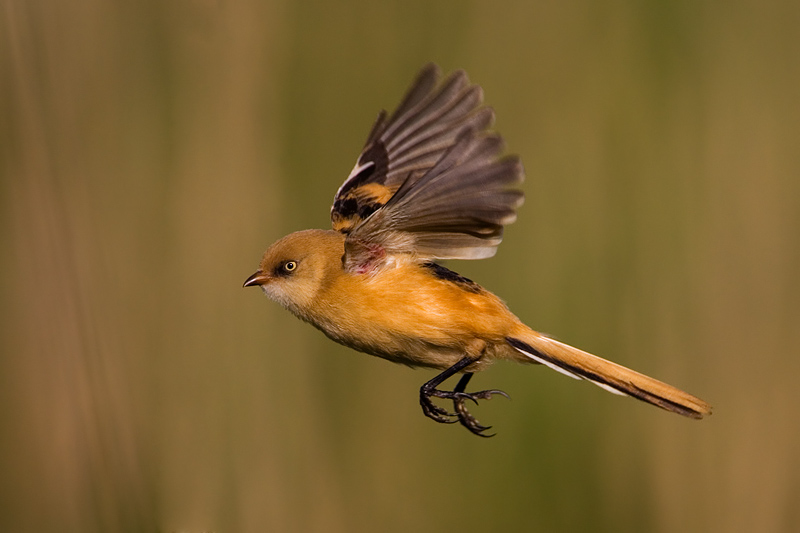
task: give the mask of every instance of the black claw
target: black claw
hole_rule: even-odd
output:
[[[476,392],[466,394],[477,403],[477,399],[491,400],[492,395],[500,395],[510,400],[510,396],[502,390],[493,389],[491,390],[478,391]]]
[[[492,426],[483,426],[468,410],[465,405],[465,400],[470,400],[477,405],[479,400],[489,400],[495,394],[510,398],[505,392],[495,389],[480,391],[469,393],[464,392],[466,386],[472,377],[472,373],[464,373],[453,391],[444,391],[436,388],[445,380],[475,362],[477,358],[465,357],[454,365],[423,385],[420,390],[420,402],[424,414],[435,421],[442,423],[453,423],[458,422],[474,434],[483,437],[491,437],[495,434],[483,434]],[[456,412],[452,413],[436,405],[431,401],[431,397],[435,397],[452,400]]]

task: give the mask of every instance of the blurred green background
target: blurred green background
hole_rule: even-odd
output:
[[[1,0],[0,16],[0,530],[41,532],[492,531],[800,531],[800,69],[800,4],[792,0],[769,2],[638,1],[592,2],[352,2],[179,0],[42,2]],[[499,433],[494,439],[478,439],[459,427],[438,425],[421,415],[416,391],[434,372],[401,367],[342,348],[243,284],[269,243],[293,230],[327,226],[330,199],[352,166],[379,108],[393,109],[418,69],[428,61],[467,70],[498,114],[496,127],[527,166],[526,202],[495,259],[448,264],[504,297],[513,311],[532,327],[693,392],[716,406],[712,418],[694,422],[538,368],[500,364],[475,378],[472,387],[506,389],[514,400],[486,402],[472,411]]]

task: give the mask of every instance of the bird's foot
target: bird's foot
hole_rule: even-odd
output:
[[[478,405],[478,400],[489,400],[494,395],[499,395],[510,398],[505,392],[496,389],[486,390],[469,393],[463,392],[473,373],[464,373],[453,391],[441,390],[437,388],[442,382],[457,372],[473,363],[476,359],[467,357],[461,360],[453,366],[423,385],[420,390],[420,402],[424,414],[430,418],[440,423],[452,423],[459,422],[471,432],[476,435],[489,438],[495,434],[484,434],[492,426],[484,426],[469,412],[465,404],[466,399]],[[431,397],[441,398],[453,401],[454,412],[450,412],[434,404]]]

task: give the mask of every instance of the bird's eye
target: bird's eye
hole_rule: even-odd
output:
[[[283,270],[286,272],[290,272],[294,271],[297,267],[297,262],[293,261],[287,261],[283,266]]]

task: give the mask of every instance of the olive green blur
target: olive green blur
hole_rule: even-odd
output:
[[[79,0],[72,2],[2,0],[0,12],[0,530],[27,532],[215,532],[775,532],[800,530],[800,4],[793,0],[766,2],[639,1],[385,2]],[[712,403],[714,415],[696,422],[564,377],[545,368],[499,364],[471,380],[474,389],[499,388],[511,394],[470,409],[498,435],[486,440],[422,416],[417,389],[435,373],[398,366],[338,346],[243,283],[271,241],[298,229],[329,227],[329,202],[352,167],[379,109],[395,107],[418,69],[428,61],[466,70],[498,114],[496,128],[526,165],[525,202],[494,259],[447,264],[500,295],[524,322],[561,340],[677,386]]]

